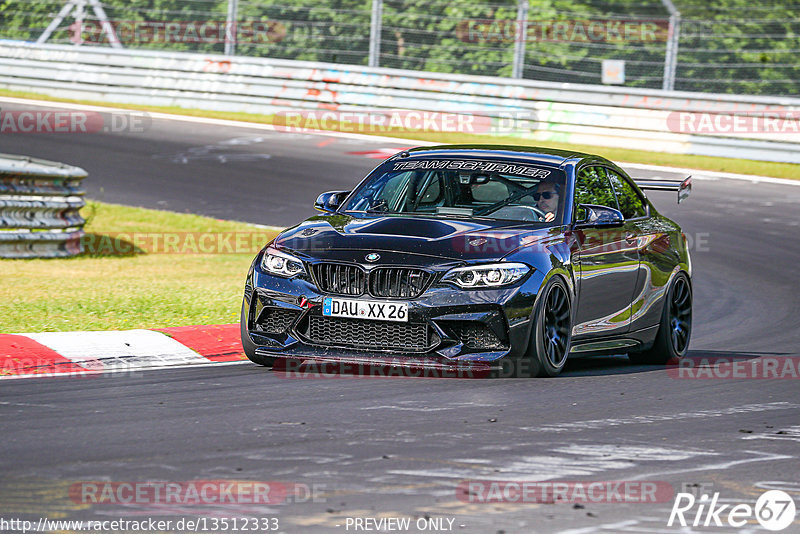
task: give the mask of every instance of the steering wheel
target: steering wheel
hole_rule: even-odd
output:
[[[534,206],[525,205],[524,208],[525,207],[531,210],[535,213],[537,218],[539,222],[546,222],[546,213],[538,207]]]
[[[542,210],[537,207],[533,206],[525,206],[535,212],[540,221],[544,221],[546,217],[546,214]]]
[[[540,222],[545,221],[546,214],[542,210],[537,207],[526,205],[507,205],[493,212],[496,216],[505,213],[509,218],[535,222]],[[527,213],[526,217],[522,218],[519,211],[520,209],[527,210],[522,213]]]

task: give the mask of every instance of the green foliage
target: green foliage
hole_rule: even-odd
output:
[[[698,0],[686,0],[679,7],[685,19],[682,26],[676,89],[696,91],[708,91],[750,94],[800,95],[800,62],[797,57],[800,46],[800,5],[795,1],[768,0],[755,4],[749,0],[728,0],[706,4]]]
[[[588,204],[605,206],[618,209],[618,205],[611,185],[602,168],[598,167],[588,167],[581,171],[578,176],[575,185],[575,209],[581,204]]]
[[[620,176],[608,169],[605,169],[607,176],[612,183],[620,210],[626,219],[631,219],[644,216],[646,215],[646,209],[642,200],[632,187]]]
[[[237,46],[237,53],[245,55],[298,60],[353,64],[366,64],[368,59],[371,5],[371,0],[294,0],[289,3],[277,0],[264,0],[257,2],[240,3],[238,20],[267,22],[271,31],[267,39],[246,39]]]
[[[256,252],[196,254],[112,254],[110,244],[108,254],[85,254],[63,259],[3,260],[3,282],[0,286],[0,332],[28,332],[149,328],[205,324],[224,324],[238,322],[244,277]],[[87,234],[113,242],[121,235],[158,235],[163,237],[197,233],[213,237],[228,234],[247,235],[261,238],[264,244],[278,232],[243,223],[218,220],[199,216],[108,204],[90,201],[85,210],[95,214],[85,227]],[[59,280],[58,292],[40,282],[45,279]],[[169,264],[169,276],[164,276],[165,264]],[[90,242],[104,243],[99,239]]]

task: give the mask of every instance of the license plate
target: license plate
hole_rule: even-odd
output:
[[[327,297],[323,299],[323,316],[334,317],[342,317],[375,320],[408,322],[408,304],[401,302],[387,302],[360,300],[344,299]]]

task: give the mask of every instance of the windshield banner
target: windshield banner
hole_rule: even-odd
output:
[[[537,178],[545,178],[551,174],[551,171],[522,164],[505,163],[488,161],[474,160],[421,160],[394,161],[393,170],[437,169],[458,170],[464,170],[492,172],[523,176]]]

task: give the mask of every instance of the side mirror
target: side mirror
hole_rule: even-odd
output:
[[[622,214],[619,210],[605,206],[586,204],[580,204],[578,207],[578,219],[575,224],[580,227],[588,227],[605,228],[621,226],[624,222],[624,218]]]
[[[314,204],[315,209],[322,212],[335,212],[350,193],[350,191],[333,191],[320,194],[317,198]]]

